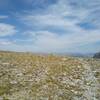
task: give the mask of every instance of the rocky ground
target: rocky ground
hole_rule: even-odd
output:
[[[100,61],[99,59],[87,58],[63,57],[59,56],[47,55],[38,55],[27,53],[16,53],[4,52],[0,52],[0,100],[100,100]]]

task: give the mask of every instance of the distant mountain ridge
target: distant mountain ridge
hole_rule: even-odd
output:
[[[28,52],[14,51],[6,51],[0,50],[0,52],[7,53],[18,53],[16,54],[25,53],[30,54],[43,55],[48,55],[49,53],[49,55],[53,54],[53,55],[66,56],[79,57],[94,57],[95,53],[80,53],[76,52],[74,53],[70,52],[58,53],[50,53],[36,52]]]
[[[93,58],[100,58],[100,52],[99,52],[95,54],[94,54]]]

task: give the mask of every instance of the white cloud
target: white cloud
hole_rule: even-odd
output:
[[[86,44],[87,45],[89,46],[97,42],[100,42],[100,29],[88,30],[85,29],[76,24],[80,23],[89,22],[90,22],[94,19],[96,19],[97,15],[93,16],[96,13],[90,13],[97,9],[100,9],[96,6],[99,2],[94,3],[93,4],[94,0],[90,0],[92,1],[89,3],[85,2],[88,0],[82,0],[82,3],[78,0],[58,0],[58,3],[48,6],[48,8],[43,11],[45,12],[41,13],[40,12],[35,13],[32,11],[27,12],[23,15],[18,16],[18,18],[21,20],[19,21],[25,24],[25,25],[30,27],[33,29],[23,33],[23,34],[27,34],[27,36],[31,36],[26,40],[20,40],[16,40],[16,44],[17,42],[18,41],[23,41],[23,44],[25,41],[25,45],[21,46],[23,45],[17,44],[17,45],[13,44],[13,47],[17,48],[18,47],[23,51],[25,50],[37,52],[67,52],[74,51],[76,47],[77,49],[75,50],[80,51],[82,50],[81,45],[84,49]],[[99,21],[95,21],[94,25],[98,25]],[[58,29],[62,29],[62,32],[57,32],[60,30]],[[91,48],[88,48],[89,51],[92,51]],[[37,28],[35,32],[34,29],[34,28]],[[26,41],[29,43],[30,44],[26,44]],[[79,3],[75,5],[76,4],[74,2]],[[70,1],[71,1],[71,5],[70,6]],[[97,50],[96,47],[95,50]],[[97,19],[99,20],[99,18]],[[53,29],[54,27],[54,31]],[[56,31],[57,29],[58,31]],[[63,32],[64,30],[64,34]],[[89,20],[90,19],[92,20]],[[94,48],[93,49],[94,51]]]
[[[0,14],[0,19],[5,19],[9,17],[4,15],[1,16]]]
[[[8,45],[12,45],[14,43],[6,39],[0,39],[0,45],[4,45],[4,46]]]
[[[45,31],[40,31],[36,32],[32,31],[30,33],[31,37],[30,41],[31,43],[23,46],[26,48],[27,51],[27,47],[29,51],[40,52],[72,52],[75,48],[81,47],[79,46],[89,45],[93,45],[91,44],[99,41],[100,41],[100,37],[99,39],[100,36],[99,31],[94,31],[90,33],[89,32],[85,33],[83,32],[82,34],[78,33],[70,34],[65,34],[61,36],[59,34],[51,32]],[[81,48],[79,48],[80,51]],[[35,37],[35,42],[34,40]],[[77,52],[79,52],[78,50]]]
[[[12,35],[16,33],[17,31],[15,27],[15,26],[9,24],[1,23],[0,24],[0,37]]]

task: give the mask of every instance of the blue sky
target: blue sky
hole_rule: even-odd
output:
[[[24,51],[36,52],[57,53],[65,53],[70,52],[75,53],[89,53],[96,52],[100,51],[100,0],[0,0],[0,50]]]

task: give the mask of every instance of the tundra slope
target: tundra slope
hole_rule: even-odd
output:
[[[99,59],[85,58],[67,57],[61,56],[45,55],[38,55],[27,53],[19,53],[5,52],[1,52],[0,55],[0,100],[100,100],[100,85],[99,87],[100,81],[100,61]]]

